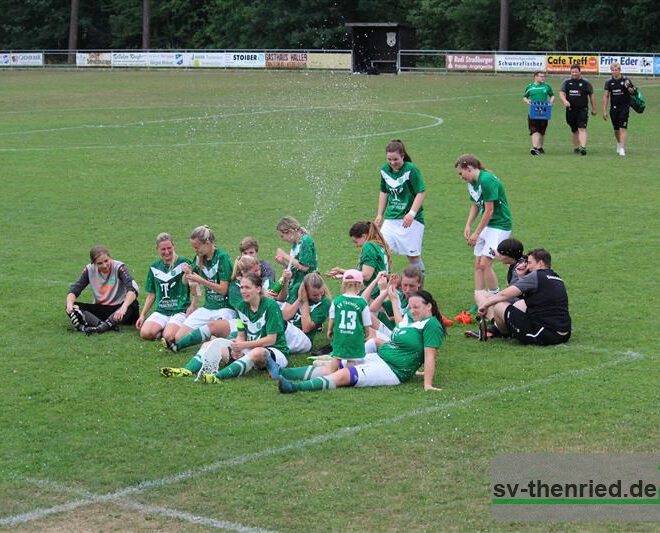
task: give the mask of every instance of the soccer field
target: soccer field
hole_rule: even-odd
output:
[[[1,345],[5,369],[0,378],[0,526],[29,530],[297,530],[547,530],[548,525],[499,522],[491,518],[490,461],[496,454],[534,452],[658,452],[660,417],[657,297],[660,256],[660,112],[660,82],[634,78],[649,103],[644,115],[631,114],[628,156],[618,157],[609,119],[590,117],[588,157],[575,156],[559,105],[547,131],[546,156],[530,157],[523,94],[527,76],[434,75],[360,76],[343,73],[166,71],[0,71]],[[399,387],[282,395],[263,372],[209,387],[158,376],[160,366],[182,366],[195,350],[174,354],[139,338],[135,329],[89,337],[71,331],[64,309],[65,296],[96,243],[106,244],[143,286],[149,263],[156,259],[154,237],[163,230],[173,234],[179,255],[193,256],[187,237],[198,224],[214,228],[219,246],[236,256],[240,239],[249,234],[259,239],[261,255],[270,260],[281,243],[274,226],[282,216],[293,215],[306,225],[316,240],[321,271],[355,265],[359,254],[347,234],[354,221],[374,219],[385,143],[402,138],[426,181],[424,260],[427,270],[426,288],[437,298],[443,314],[452,317],[472,303],[473,256],[462,235],[469,206],[466,188],[452,166],[458,154],[475,153],[504,182],[514,218],[514,234],[527,248],[546,247],[568,289],[575,332],[567,345],[535,349],[504,341],[480,343],[463,338],[464,326],[453,325],[439,353],[436,381],[442,393],[424,392],[420,376]],[[584,529],[653,529],[650,525],[587,522]],[[600,107],[604,78],[592,79]],[[303,365],[306,358],[296,355],[290,365]],[[548,79],[557,94],[561,78]],[[502,284],[506,269],[497,265]],[[398,256],[395,271],[406,262]]]

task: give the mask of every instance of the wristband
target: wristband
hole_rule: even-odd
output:
[[[408,213],[409,214],[414,218],[416,215],[417,213],[418,212],[412,209],[410,209]]]

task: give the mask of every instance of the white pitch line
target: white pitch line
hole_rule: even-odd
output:
[[[0,519],[0,526],[13,526],[46,517],[53,514],[69,511],[87,505],[124,498],[137,493],[174,484],[191,479],[229,467],[238,466],[261,459],[358,434],[368,430],[394,424],[404,420],[432,414],[454,408],[465,407],[475,402],[554,383],[568,379],[578,378],[603,369],[642,359],[645,355],[632,351],[616,352],[622,357],[590,367],[571,370],[517,385],[512,385],[480,393],[463,399],[450,401],[371,422],[330,432],[299,440],[283,446],[270,448],[220,461],[192,470],[187,470],[180,473],[158,479],[145,481],[96,498],[84,498],[48,508],[36,509],[27,513],[13,515]]]

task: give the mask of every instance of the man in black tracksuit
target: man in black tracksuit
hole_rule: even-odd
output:
[[[627,137],[627,131],[631,97],[635,92],[634,86],[630,80],[622,75],[621,70],[621,65],[615,61],[610,67],[613,76],[605,82],[603,100],[603,118],[607,121],[607,108],[609,99],[610,108],[609,112],[617,144],[617,154],[621,156],[626,156],[625,148]]]
[[[568,341],[571,334],[571,319],[568,307],[568,297],[563,280],[551,269],[551,256],[545,249],[535,249],[528,253],[528,268],[530,273],[516,281],[511,285],[497,294],[492,296],[478,310],[484,316],[487,312],[492,305],[497,328],[503,333],[507,333],[524,344],[547,345],[560,344]],[[510,304],[507,300],[517,297],[522,299]]]
[[[564,81],[560,89],[560,97],[566,109],[566,121],[571,129],[574,148],[574,152],[582,155],[586,155],[588,112],[589,102],[591,102],[591,114],[596,116],[597,112],[596,103],[592,84],[581,76],[581,69],[580,65],[576,64],[571,67],[571,78]]]

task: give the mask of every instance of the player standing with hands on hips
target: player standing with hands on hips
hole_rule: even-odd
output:
[[[607,121],[607,116],[608,100],[610,106],[609,113],[617,143],[616,151],[619,156],[626,156],[625,147],[627,139],[627,131],[630,108],[631,94],[634,95],[636,91],[635,87],[629,79],[622,76],[620,63],[616,62],[609,66],[613,76],[605,82],[603,100],[603,119]]]
[[[574,147],[574,152],[583,156],[587,155],[586,145],[587,143],[587,130],[589,102],[591,102],[591,114],[596,116],[597,112],[596,102],[592,84],[581,76],[581,67],[577,64],[573,64],[570,70],[571,74],[571,78],[564,81],[560,89],[560,97],[566,109],[566,122],[570,126],[572,133],[572,139]]]
[[[411,265],[415,266],[424,272],[425,268],[421,257],[424,228],[423,202],[425,197],[425,185],[421,172],[413,163],[403,144],[400,140],[394,140],[387,144],[385,151],[387,162],[380,169],[381,180],[377,214],[375,222],[381,229],[382,234],[390,249],[394,254],[407,256]]]

